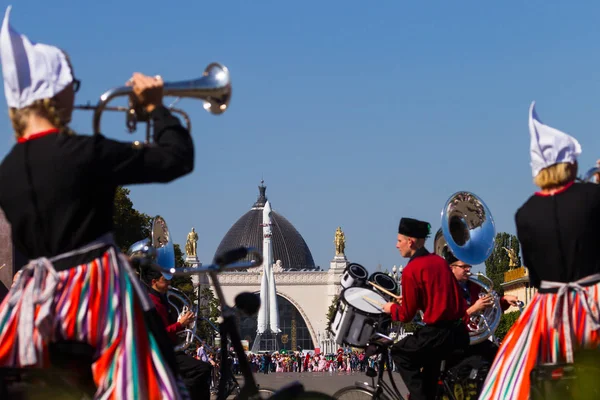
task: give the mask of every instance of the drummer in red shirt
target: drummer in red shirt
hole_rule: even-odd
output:
[[[461,294],[459,286],[446,261],[440,256],[430,253],[425,247],[425,242],[430,233],[430,223],[410,218],[402,218],[399,225],[397,247],[402,257],[411,258],[402,273],[402,299],[399,303],[386,303],[383,310],[391,316],[392,320],[407,323],[412,322],[418,310],[423,312],[423,320],[425,326],[420,327],[417,331],[401,340],[392,347],[392,356],[401,376],[409,391],[411,400],[434,399],[441,361],[456,349],[466,349],[469,345],[469,335],[463,318],[466,314],[467,304]]]

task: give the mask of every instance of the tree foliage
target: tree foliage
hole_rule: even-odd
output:
[[[139,211],[134,208],[133,203],[129,197],[130,190],[122,187],[118,187],[116,192],[114,204],[115,213],[114,214],[115,239],[120,250],[126,253],[130,246],[136,242],[150,237],[151,222],[152,218],[148,215]],[[185,293],[189,297],[193,296],[193,287],[190,278],[184,277],[173,277],[172,285]],[[184,262],[183,254],[179,245],[174,243],[175,266],[182,266]]]
[[[327,321],[326,332],[333,334],[332,329],[331,331],[331,326],[333,322],[333,319],[335,316],[336,311],[339,300],[339,295],[335,295],[332,300],[332,302],[329,307],[326,315]]]
[[[219,333],[214,331],[213,326],[203,318],[208,319],[216,328],[217,324],[217,320],[220,316],[219,301],[214,295],[210,287],[203,287],[199,294],[199,306],[197,327],[198,329],[198,336],[208,341],[210,345],[214,345],[214,341],[212,339]]]
[[[516,236],[503,232],[499,232],[495,238],[495,247],[490,257],[485,261],[486,271],[486,276],[492,280],[494,285],[494,289],[499,295],[503,295],[503,289],[501,285],[504,281],[504,273],[509,270],[510,259],[507,252],[504,248],[513,249],[518,257],[518,263],[517,267],[521,267],[520,250],[520,245]]]
[[[130,246],[136,242],[150,237],[150,229],[151,217],[134,209],[133,204],[129,197],[130,190],[122,187],[118,187],[116,193],[114,203],[114,219],[113,217],[115,240],[117,245],[122,252],[126,253]]]
[[[496,338],[500,341],[502,341],[514,323],[516,322],[520,315],[520,311],[513,311],[515,312],[506,313],[502,314],[501,318],[495,333]]]
[[[174,276],[171,282],[171,286],[175,287],[183,292],[193,301],[195,300],[194,288],[190,277],[182,276]],[[184,265],[184,260],[182,251],[179,244],[174,244],[175,264],[178,268]]]

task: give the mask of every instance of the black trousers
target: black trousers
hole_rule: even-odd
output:
[[[498,346],[489,340],[484,340],[483,342],[469,346],[464,352],[455,354],[447,361],[446,366],[453,376],[459,379],[476,379],[482,385],[487,376],[498,350]],[[469,378],[473,371],[477,371],[476,375]]]
[[[484,362],[492,363],[496,355],[499,348],[496,344],[489,340],[485,340],[480,343],[473,345],[469,346],[466,352],[466,357],[480,357],[480,360]]]
[[[437,387],[437,380],[439,376],[441,361],[447,358],[457,349],[466,349],[469,345],[469,335],[465,325],[460,321],[453,321],[420,327],[417,331],[392,346],[391,352],[394,362],[398,369],[402,378],[410,393],[410,400],[427,400],[435,398]]]
[[[197,359],[182,352],[177,352],[175,356],[176,361],[179,372],[190,394],[190,399],[210,399],[210,386],[212,365]]]

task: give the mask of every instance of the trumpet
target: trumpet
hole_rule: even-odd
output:
[[[179,98],[190,98],[202,100],[204,109],[214,115],[220,115],[227,110],[231,97],[232,90],[229,70],[224,66],[218,63],[211,63],[205,69],[200,78],[175,82],[165,82],[163,88],[163,95]],[[113,99],[122,96],[132,96],[132,86],[122,86],[111,89],[102,94],[98,102],[95,106],[89,104],[85,105],[75,105],[75,109],[94,111],[93,120],[93,134],[101,134],[101,118],[104,111],[122,111],[127,113],[126,124],[130,134],[137,130],[137,121],[148,122],[148,116],[139,112],[131,101],[128,107],[110,107],[106,105]],[[191,123],[188,115],[181,110],[168,107],[172,111],[184,116],[188,129],[191,133]],[[146,135],[146,143],[150,143],[150,128],[148,123]]]
[[[134,133],[137,129],[137,120],[138,122],[137,114],[135,110],[131,104],[129,107],[121,106],[105,106],[103,110],[104,111],[126,112],[126,125],[129,133]],[[180,109],[169,106],[168,109],[173,113],[181,115],[185,122],[187,130],[191,133],[191,121],[188,114],[184,111]],[[95,106],[88,102],[87,104],[83,105],[77,105],[73,108],[81,110],[96,110],[98,106]]]

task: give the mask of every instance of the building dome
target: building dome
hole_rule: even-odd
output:
[[[312,255],[302,236],[286,218],[272,210],[271,214],[272,230],[272,243],[274,262],[281,260],[284,269],[294,271],[316,269]],[[232,226],[223,238],[216,251],[215,255],[243,246],[257,248],[262,253],[263,237],[262,219],[263,209],[267,200],[265,187],[262,181],[259,190],[259,197],[250,210],[239,218]]]

